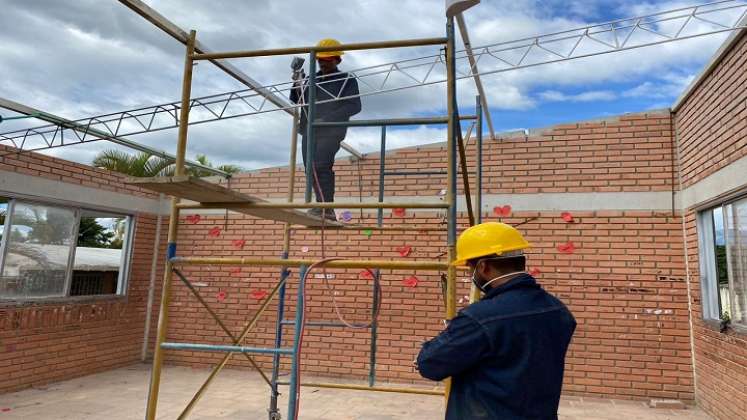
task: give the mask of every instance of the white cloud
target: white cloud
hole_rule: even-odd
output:
[[[548,102],[581,102],[604,101],[616,100],[617,96],[613,91],[589,91],[576,94],[567,94],[554,90],[547,90],[538,94],[541,99]]]
[[[172,101],[179,98],[184,47],[120,4],[88,0],[63,3],[49,0],[6,4],[0,17],[0,95],[69,118],[73,118]],[[268,0],[208,2],[196,0],[154,0],[147,3],[184,29],[196,28],[199,40],[217,51],[308,45],[323,37],[334,37],[347,42],[442,36],[444,32],[443,0],[363,0],[341,4],[339,0],[307,1],[278,1]],[[725,35],[689,40],[643,49],[484,76],[483,80],[492,109],[530,112],[544,101],[609,101],[616,95],[659,98],[685,86],[681,81],[706,61]],[[485,0],[465,14],[473,45],[482,45],[583,26],[600,18],[601,10],[615,10],[619,18],[675,6],[677,3],[579,1]],[[277,112],[191,127],[188,154],[206,153],[214,163],[236,163],[248,168],[286,163],[291,120],[284,112]],[[363,98],[364,110],[358,118],[401,117],[445,112],[445,86],[435,85]],[[350,52],[344,56],[343,70],[438,53],[437,47]],[[234,60],[234,64],[259,81],[266,84],[289,80],[289,56]],[[193,97],[245,88],[207,62],[200,62],[195,69]],[[440,127],[393,130],[388,145],[392,148],[444,139]],[[130,138],[173,153],[176,133],[175,129]],[[377,130],[352,129],[347,141],[364,151],[378,151]],[[102,141],[89,148],[58,149],[51,153],[73,160],[88,162],[93,151],[108,146]],[[475,89],[471,80],[461,80],[457,96],[465,114],[473,110]],[[608,85],[621,82],[638,84],[626,93],[612,91]],[[480,69],[489,69],[487,60],[480,63]],[[531,92],[542,92],[537,100]],[[563,6],[563,17],[556,13]]]
[[[684,75],[673,73],[668,73],[653,81],[646,81],[626,91],[622,92],[622,96],[634,98],[652,98],[659,99],[677,97],[692,81],[695,76],[689,75]]]

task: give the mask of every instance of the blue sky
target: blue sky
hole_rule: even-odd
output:
[[[0,96],[72,119],[172,101],[179,99],[184,47],[119,3],[82,0],[67,4],[41,0],[33,2],[7,2],[0,17]],[[483,78],[496,131],[545,127],[554,124],[669,107],[727,37],[726,33],[652,47],[489,75]],[[344,2],[325,0],[311,2],[300,0],[276,1],[269,0],[206,2],[195,0],[154,0],[145,2],[183,28],[198,30],[198,40],[216,51],[309,45],[326,36],[349,42],[442,36],[444,27],[443,0],[364,0]],[[555,0],[485,0],[464,15],[475,47],[697,4],[679,1]],[[249,169],[286,164],[291,120],[285,113],[278,112],[192,127],[187,157],[204,152],[214,163],[233,163]],[[364,111],[356,118],[376,118],[442,114],[444,110],[444,84],[363,98]],[[404,49],[358,52],[345,55],[342,70],[352,69],[437,53],[437,48]],[[287,81],[289,56],[268,59],[236,60],[234,64],[264,84]],[[209,65],[200,63],[195,72],[193,95],[198,96],[239,89],[244,87]],[[439,127],[418,127],[406,130],[392,130],[388,143],[393,148],[443,141],[446,133]],[[53,155],[88,164],[97,152],[114,146],[101,142],[49,151]],[[347,141],[364,153],[378,150],[379,129],[350,129]],[[176,132],[172,130],[131,137],[136,141],[173,152]],[[460,107],[465,114],[473,109],[475,88],[470,80],[459,82]],[[0,133],[22,126],[38,125],[38,121],[27,120],[0,124]]]

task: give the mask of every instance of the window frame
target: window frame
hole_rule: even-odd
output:
[[[701,317],[706,323],[719,328],[723,331],[724,323],[722,319],[720,290],[719,290],[716,254],[716,237],[713,217],[715,208],[721,208],[723,222],[726,236],[726,221],[727,215],[726,207],[740,201],[747,199],[747,192],[741,192],[721,201],[709,203],[707,207],[696,209],[696,218],[698,242],[701,297]],[[735,297],[735,293],[732,281],[732,274],[731,259],[728,242],[725,238],[727,272],[728,276],[728,291],[730,302],[730,306],[728,327],[741,334],[747,334],[747,322],[741,323],[734,323],[733,306]]]
[[[1,192],[2,196],[8,199],[8,205],[3,232],[3,236],[0,240],[0,275],[3,271],[8,249],[8,237],[9,229],[12,225],[12,219],[13,211],[17,202],[27,204],[62,208],[73,211],[75,216],[75,224],[73,238],[67,264],[64,292],[64,296],[0,298],[0,305],[55,302],[63,302],[95,300],[106,300],[126,298],[128,294],[131,272],[136,218],[135,215],[100,207],[67,203],[51,200],[45,200],[32,197],[21,196]],[[115,217],[121,217],[126,219],[125,239],[122,246],[116,293],[111,294],[70,296],[71,291],[79,230],[81,217],[85,211],[103,212]]]

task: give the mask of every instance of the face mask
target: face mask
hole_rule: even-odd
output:
[[[483,261],[479,261],[475,267],[471,276],[471,281],[480,291],[484,293],[488,293],[488,289],[487,286],[491,283],[497,280],[517,274],[525,273],[525,271],[518,271],[505,274],[494,278],[486,282],[482,285],[479,285],[475,276],[477,269],[479,265]]]

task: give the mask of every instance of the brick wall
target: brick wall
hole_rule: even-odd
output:
[[[747,138],[744,134],[747,127],[747,83],[747,37],[743,36],[731,50],[678,109],[676,114],[683,187],[687,187],[740,158],[747,155]]]
[[[561,209],[521,209],[500,220],[520,226],[534,246],[528,258],[541,284],[568,304],[579,322],[567,360],[564,392],[608,397],[694,399],[718,418],[740,419],[747,410],[747,338],[734,332],[722,333],[701,319],[696,212],[668,210],[598,210],[589,205],[586,211],[574,211],[571,224],[560,218]],[[485,145],[484,194],[503,194],[672,192],[692,185],[747,154],[746,37],[742,38],[678,109],[673,122],[669,112],[652,112],[558,126],[524,137],[511,136]],[[137,218],[133,266],[127,296],[43,304],[0,304],[1,392],[90,373],[137,361],[141,344],[155,217],[141,213]],[[411,364],[422,342],[442,329],[443,305],[439,276],[430,272],[383,271],[383,301],[379,321],[377,377],[404,383],[420,379]],[[283,227],[279,223],[213,211],[204,213],[197,223],[182,216],[179,255],[279,257]],[[258,310],[261,293],[272,289],[280,273],[272,267],[185,267],[184,272],[234,333]],[[358,231],[326,232],[325,255],[351,258],[434,259],[444,252],[444,234],[435,232],[375,232],[369,237]],[[363,378],[368,374],[370,335],[366,330],[307,328],[303,368],[309,374]],[[315,274],[308,285],[309,320],[336,321],[333,295],[340,311],[350,322],[366,322],[371,309],[371,283],[357,270],[328,270],[329,284]],[[2,149],[1,170],[153,199],[154,194],[125,184],[117,174],[36,154],[8,154]],[[225,336],[176,278],[169,341],[227,343]],[[379,161],[374,153],[360,163],[341,158],[336,165],[338,198],[376,197]],[[436,144],[393,151],[387,155],[387,170],[446,170],[446,145]],[[261,197],[286,198],[287,168],[279,167],[243,174],[231,181],[231,187]],[[446,184],[445,176],[389,177],[385,184],[388,198],[419,196],[424,200],[436,199]],[[323,237],[317,231],[299,230],[294,233],[290,258],[321,258]],[[409,223],[429,227],[444,227],[442,212],[411,211],[402,219],[387,213],[385,223]],[[273,346],[274,304],[247,341],[248,345]],[[221,355],[211,353],[167,352],[169,363],[204,366],[214,363]],[[298,274],[295,270],[287,291],[286,319],[292,319]],[[498,220],[490,206],[513,204],[509,200],[483,208],[485,220]],[[373,222],[373,214],[353,212],[353,222]],[[467,294],[466,273],[459,273],[458,296]],[[573,254],[560,253],[558,246],[571,241],[576,246]],[[297,169],[297,198],[303,194],[303,173]],[[406,245],[414,247],[410,256],[400,257],[396,248]],[[249,367],[244,357],[233,357],[232,366]],[[474,142],[467,145],[469,165],[474,163]],[[402,282],[414,274],[419,283],[411,288]],[[261,366],[269,369],[270,358],[258,356]],[[673,127],[677,128],[677,145],[673,140]],[[218,236],[207,233],[218,226]],[[467,216],[460,214],[462,229]]]
[[[567,361],[566,392],[627,398],[669,398],[693,400],[693,391],[687,303],[680,217],[671,211],[575,211],[573,224],[563,221],[560,210],[516,211],[503,221],[515,224],[538,218],[520,226],[534,246],[529,257],[529,266],[540,270],[539,281],[569,304],[579,323]],[[518,194],[582,192],[671,192],[674,184],[672,130],[668,111],[623,116],[607,120],[557,126],[526,138],[509,138],[485,145],[485,194],[512,193]],[[442,329],[443,307],[438,275],[425,272],[383,271],[383,302],[379,329],[377,375],[383,380],[416,381],[420,377],[411,366],[422,342]],[[204,214],[198,223],[188,222],[183,215],[180,231],[180,255],[279,257],[282,248],[282,225],[238,215]],[[251,296],[254,291],[269,291],[279,274],[277,269],[216,267],[186,268],[185,273],[234,332],[256,311],[259,302]],[[368,370],[369,333],[365,331],[307,328],[303,366],[310,375],[366,377]],[[407,258],[435,259],[444,251],[445,235],[435,232],[374,232],[370,238],[359,232],[326,232],[326,255],[353,258],[401,258],[395,248],[410,244],[414,250]],[[370,310],[371,284],[356,270],[329,270],[332,292],[326,289],[322,279],[314,278],[309,286],[309,320],[336,320],[330,297],[335,293],[342,312],[355,321],[365,321]],[[174,297],[173,322],[169,340],[225,343],[224,334],[189,295],[187,288],[178,286]],[[376,196],[379,161],[374,153],[359,164],[342,158],[336,165],[338,197]],[[446,155],[443,144],[397,150],[386,155],[388,170],[446,169]],[[286,168],[272,168],[239,176],[230,183],[232,188],[259,196],[286,197]],[[387,197],[415,196],[435,200],[445,185],[444,175],[414,178],[392,177],[386,183]],[[301,229],[294,233],[290,258],[321,258],[321,234]],[[385,223],[408,223],[426,226],[441,226],[443,213],[410,210],[403,221],[387,212]],[[274,334],[274,313],[263,318],[247,343],[271,347]],[[170,351],[168,362],[202,366],[215,362],[221,355]],[[572,254],[562,254],[557,248],[572,240],[577,250]],[[459,273],[459,297],[467,293],[466,273]],[[406,287],[402,281],[413,274],[420,280],[415,288]],[[289,308],[294,307],[296,273],[288,294]],[[243,357],[232,358],[235,366],[249,366]],[[221,227],[220,237],[209,236],[209,230]],[[238,249],[233,240],[246,239],[243,249]],[[484,220],[498,220],[494,214],[486,211]],[[373,223],[373,213],[366,213],[364,222]],[[353,222],[361,222],[359,212],[353,211]],[[270,357],[257,357],[268,368]],[[471,163],[475,146],[467,147]],[[459,215],[463,229],[467,215]],[[302,185],[303,179],[299,173],[296,185]]]
[[[132,363],[140,358],[147,296],[155,231],[156,216],[136,213],[132,267],[126,296],[60,300],[47,303],[24,303],[0,302],[0,393],[84,375]],[[154,194],[141,189],[123,184],[121,175],[83,165],[32,153],[8,154],[9,149],[3,147],[0,170],[22,173],[31,177],[39,177],[137,196],[155,198]],[[162,272],[162,264],[159,264],[158,279]],[[165,244],[165,228],[161,242]],[[91,205],[106,205],[106,203],[94,203]]]
[[[556,126],[527,137],[509,137],[497,142],[486,143],[483,153],[483,194],[511,193],[516,194],[534,193],[652,191],[671,191],[675,182],[675,173],[672,165],[673,153],[671,117],[667,110],[649,113],[633,114],[604,120]],[[334,165],[337,176],[336,189],[341,196],[357,197],[361,193],[364,197],[377,196],[379,163],[378,154],[370,154],[359,164],[342,158]],[[446,170],[446,146],[442,143],[403,149],[388,153],[386,160],[387,171],[426,170],[433,171]],[[285,198],[287,194],[287,171],[285,167],[278,167],[240,176],[230,182],[233,188],[263,197]],[[390,177],[385,180],[386,196],[436,196],[446,185],[446,175],[425,177]],[[303,170],[300,166],[296,172],[296,197],[303,197],[304,180]],[[469,167],[474,168],[474,141],[469,141],[467,146]]]
[[[747,154],[747,71],[747,36],[742,38],[678,109],[676,119],[678,129],[683,188],[690,186]],[[704,409],[722,419],[743,419],[747,409],[747,336],[733,331],[720,334],[718,326],[703,321],[702,314],[696,213],[691,209],[686,212],[685,220],[686,246],[691,283],[694,354],[697,383],[697,401]]]

